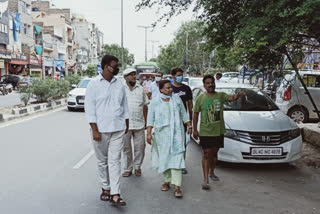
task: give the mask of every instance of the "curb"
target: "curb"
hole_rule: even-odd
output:
[[[319,148],[320,148],[320,128],[318,124],[316,123],[314,124],[298,124],[298,125],[302,131],[303,140],[308,143],[313,145]]]
[[[42,112],[53,110],[67,105],[67,100],[66,98],[62,98],[64,99],[55,100],[51,102],[47,103],[35,104],[30,106],[19,108],[12,108],[12,114],[0,114],[0,123],[2,123],[16,119],[28,116]]]

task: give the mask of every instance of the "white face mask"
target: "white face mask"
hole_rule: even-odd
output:
[[[161,77],[157,77],[159,76],[155,77],[155,81],[158,82],[161,80]]]
[[[172,97],[167,95],[166,95],[161,92],[160,95],[160,97],[163,99],[167,99]]]

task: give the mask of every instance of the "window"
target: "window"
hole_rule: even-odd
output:
[[[320,87],[320,75],[304,75],[303,77],[303,81],[306,85],[308,87]]]

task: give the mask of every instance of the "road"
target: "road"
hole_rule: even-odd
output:
[[[6,95],[2,95],[1,93],[0,98],[0,108],[3,107],[8,107],[16,105],[21,104],[19,93],[18,93],[15,91],[13,91],[13,92]]]
[[[249,213],[282,214],[292,213],[299,214],[320,214],[320,175],[319,170],[301,166],[295,167],[284,165],[261,165],[219,164],[217,172],[222,181],[211,184],[212,190],[207,192],[200,189],[201,177],[201,150],[198,145],[192,142],[188,147],[187,160],[187,167],[190,173],[183,176],[183,199],[175,199],[172,192],[161,192],[160,188],[162,180],[160,175],[150,167],[150,146],[147,146],[145,162],[142,168],[143,176],[139,178],[134,176],[122,179],[122,195],[129,205],[122,208],[114,208],[107,202],[103,202],[99,200],[100,189],[96,172],[95,158],[92,154],[92,147],[89,140],[88,126],[84,118],[83,112],[68,112],[66,109],[24,121],[7,125],[0,125],[0,168],[1,172],[0,187],[0,214],[105,214],[121,213],[146,214],[173,214],[216,213],[245,214]]]

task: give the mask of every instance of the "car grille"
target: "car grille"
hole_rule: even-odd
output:
[[[280,156],[253,156],[249,154],[251,153],[243,152],[242,151],[242,155],[243,159],[250,160],[275,160],[286,159],[288,153],[286,152],[285,152]]]
[[[76,103],[74,102],[68,102],[68,105],[76,105]]]
[[[79,103],[79,101],[80,99],[85,100],[85,96],[77,96],[76,99],[77,104],[80,105],[84,105],[84,103]]]
[[[246,143],[254,145],[262,145],[266,146],[275,145],[279,145],[288,141],[292,139],[291,138],[289,135],[289,131],[275,132],[252,132],[236,131],[237,134],[240,139],[240,141]]]

